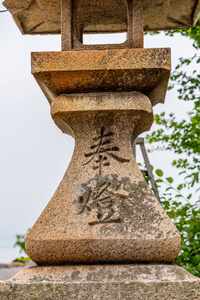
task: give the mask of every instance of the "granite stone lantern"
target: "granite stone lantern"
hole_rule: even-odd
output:
[[[62,34],[62,52],[35,52],[31,54],[32,73],[50,104],[52,117],[56,125],[65,133],[75,138],[75,148],[71,162],[56,192],[26,237],[26,249],[29,256],[39,266],[24,270],[8,281],[0,284],[1,299],[163,299],[200,299],[200,281],[182,269],[171,264],[180,251],[180,235],[145,181],[137,165],[132,150],[132,145],[139,134],[150,129],[153,119],[152,107],[158,103],[164,103],[171,66],[170,48],[143,49],[143,31],[179,29],[193,27],[199,15],[200,1],[128,0],[5,0],[4,4],[12,14],[16,23],[23,34]],[[115,32],[127,32],[127,39],[123,44],[85,45],[83,41],[83,33],[112,33]]]

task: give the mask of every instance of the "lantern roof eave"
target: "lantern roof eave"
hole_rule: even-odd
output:
[[[61,0],[55,0],[49,1],[47,0],[6,0],[2,3],[10,12],[20,30],[23,34],[61,34]],[[143,0],[144,14],[144,31],[151,31],[170,30],[190,28],[194,26],[200,14],[200,0],[181,0],[177,1],[165,0]],[[99,24],[99,17],[95,22],[95,19],[85,27],[84,32],[87,33],[107,33],[122,32],[126,31],[126,27],[125,20],[127,12],[120,4],[120,0],[114,0],[116,3],[116,7],[113,3],[113,0],[106,0],[106,10],[102,15],[101,24]]]

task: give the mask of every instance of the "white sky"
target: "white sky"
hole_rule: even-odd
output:
[[[74,143],[72,138],[62,133],[56,126],[51,118],[49,105],[31,73],[30,53],[34,51],[60,51],[60,36],[23,36],[14,22],[10,13],[0,13],[0,247],[13,245],[16,239],[14,235],[23,233],[32,226],[51,198],[63,176],[72,155]],[[191,57],[194,53],[191,40],[178,36],[174,38],[166,37],[162,34],[155,36],[145,36],[145,48],[172,47],[172,55],[173,67],[175,67],[180,56]],[[191,104],[181,102],[177,100],[177,95],[174,91],[167,94],[165,105],[157,105],[154,110],[155,113],[163,111],[168,112],[174,112],[183,119],[187,111],[191,108]],[[150,163],[156,167],[164,170],[167,177],[177,172],[169,166],[174,157],[174,153],[156,153],[149,155]],[[87,42],[91,43],[91,36],[89,36]],[[0,3],[0,10],[5,8]],[[5,260],[1,256],[0,261]]]

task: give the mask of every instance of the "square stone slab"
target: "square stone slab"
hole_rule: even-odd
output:
[[[158,103],[164,103],[171,67],[171,52],[169,48],[161,48],[159,49],[131,49],[97,50],[50,52],[35,52],[31,54],[32,73],[46,96],[50,103],[61,94],[116,91],[114,92],[131,91],[137,91],[141,92],[149,97],[153,106]]]
[[[94,265],[47,267],[34,267],[23,270],[9,280],[0,282],[0,300],[14,299],[21,300],[27,299],[70,300],[123,300],[121,299],[132,300],[195,300],[200,299],[200,279],[193,276],[185,270],[175,265],[145,265]]]

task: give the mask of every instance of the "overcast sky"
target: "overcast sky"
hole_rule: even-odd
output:
[[[56,126],[51,118],[49,105],[31,73],[30,56],[31,51],[60,51],[60,36],[23,36],[14,22],[10,13],[0,13],[0,247],[14,245],[16,233],[25,233],[27,229],[32,226],[51,198],[63,176],[73,152],[74,142],[72,138],[62,133]],[[186,38],[178,36],[174,38],[166,37],[162,34],[157,36],[145,36],[145,48],[172,47],[172,54],[173,68],[177,63],[179,56],[188,57],[193,55],[192,41]],[[179,118],[183,118],[191,107],[188,103],[180,105],[175,92],[171,92],[167,94],[165,105],[157,105],[153,111],[157,113],[162,111],[178,113]],[[176,173],[170,166],[174,153],[149,154],[151,164],[165,170],[165,175],[169,176]],[[92,43],[92,37],[85,38],[88,43]],[[106,39],[101,36],[97,37],[106,43]],[[0,3],[0,10],[5,8]]]

